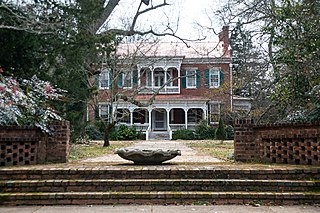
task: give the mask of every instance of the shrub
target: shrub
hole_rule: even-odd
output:
[[[219,123],[218,127],[215,132],[215,139],[220,140],[225,140],[226,138],[226,132],[224,126],[224,124],[221,118],[219,119]]]
[[[15,78],[2,75],[3,70],[0,66],[0,125],[33,125],[39,127],[43,131],[50,132],[47,126],[49,121],[54,120],[62,120],[62,119],[51,105],[55,101],[60,100],[62,97],[61,93],[65,92],[65,91],[55,87],[46,81],[43,81],[34,76],[29,80],[24,79],[19,83]]]
[[[180,130],[175,130],[172,135],[172,139],[175,140],[179,139],[186,140],[191,140],[195,139],[194,132],[194,131],[186,129],[178,129]]]
[[[111,131],[109,136],[111,140],[135,140],[139,137],[139,133],[137,132],[135,127],[129,127],[123,124],[118,127],[115,128]]]
[[[225,127],[226,135],[226,139],[231,140],[235,139],[234,138],[234,128],[230,125],[229,125]]]
[[[101,132],[97,126],[93,124],[92,124],[85,126],[85,131],[86,135],[90,138],[88,139],[95,140],[102,140],[104,136],[103,132]]]
[[[215,128],[212,127],[208,125],[206,120],[202,120],[197,124],[195,132],[196,138],[201,140],[206,139],[214,139],[215,137]]]

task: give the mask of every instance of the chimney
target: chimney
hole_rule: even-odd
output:
[[[223,26],[222,30],[223,31],[219,33],[219,42],[222,42],[223,52],[222,58],[223,57],[231,57],[231,52],[229,48],[230,44],[229,31],[229,26]]]

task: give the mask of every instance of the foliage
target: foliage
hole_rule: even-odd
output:
[[[215,128],[209,126],[206,120],[201,120],[196,126],[195,132],[196,138],[200,140],[205,139],[214,139],[215,137]]]
[[[220,140],[225,140],[227,135],[225,129],[224,124],[221,118],[220,117],[218,127],[215,132],[215,139]]]
[[[175,130],[172,135],[172,139],[175,140],[181,139],[182,140],[194,140],[195,138],[194,131],[187,129],[177,129],[179,130]]]
[[[243,28],[251,31],[254,37],[242,41],[253,41],[265,49],[266,55],[265,59],[270,65],[268,70],[270,83],[268,87],[262,87],[262,89],[269,89],[266,95],[262,94],[261,100],[266,100],[264,103],[267,107],[260,113],[261,121],[273,122],[290,119],[301,115],[308,120],[319,118],[316,96],[311,91],[320,84],[320,66],[319,62],[320,58],[320,1],[300,0],[268,1],[247,0],[228,0],[224,8],[219,11],[220,17],[232,25],[238,23]],[[256,78],[252,78],[251,83],[257,82]],[[264,72],[264,69],[256,69],[260,72]],[[251,61],[247,61],[245,65],[249,65]],[[240,53],[236,48],[236,54]]]
[[[225,127],[226,137],[227,140],[233,140],[234,138],[234,128],[230,125],[229,125]]]
[[[61,99],[63,90],[56,88],[46,81],[43,81],[34,76],[29,80],[23,79],[20,84],[14,77],[7,77],[2,75],[3,69],[0,67],[0,125],[34,125],[42,129],[43,131],[50,132],[47,125],[50,120],[60,120],[62,119],[51,105],[53,102]]]
[[[98,127],[93,124],[90,124],[86,126],[85,131],[86,135],[90,138],[88,139],[95,140],[102,140],[103,138],[103,134],[99,129]]]
[[[127,125],[121,124],[121,125],[113,129],[111,133],[110,134],[110,139],[113,140],[135,140],[139,138],[139,133],[134,126],[132,127],[128,127]]]

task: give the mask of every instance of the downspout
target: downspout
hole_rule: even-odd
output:
[[[230,72],[230,110],[232,113],[233,109],[233,81],[232,83],[233,79],[232,64],[232,63],[229,64]]]

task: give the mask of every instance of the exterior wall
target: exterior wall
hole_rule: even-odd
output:
[[[296,164],[313,165],[320,165],[320,123],[308,123],[302,124],[300,123],[282,124],[255,125],[253,120],[249,119],[245,120],[236,120],[234,125],[235,129],[235,136],[234,140],[235,144],[235,159],[239,161],[246,161],[259,160],[274,163]]]
[[[53,129],[53,132],[50,136],[42,132],[37,128],[28,126],[1,126],[0,133],[0,166],[28,165],[29,164],[42,164],[47,162],[62,163],[67,162],[69,153],[69,135],[70,137],[69,122],[67,121],[55,121],[50,124],[50,129]]]
[[[197,67],[200,72],[200,87],[198,88],[182,88],[181,86],[180,94],[183,95],[189,95],[207,98],[211,100],[223,102],[224,106],[226,109],[230,109],[230,72],[229,63],[225,63],[211,64],[210,63],[200,64],[195,63],[193,64],[182,64],[181,69],[181,70],[185,69],[189,67]],[[224,81],[223,85],[218,88],[212,89],[214,88],[207,88],[205,85],[206,80],[205,75],[205,70],[212,68],[213,67],[221,67],[224,73]]]

